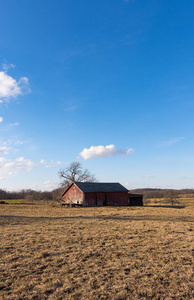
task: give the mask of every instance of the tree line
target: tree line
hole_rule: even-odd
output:
[[[56,189],[52,190],[54,191],[38,191],[30,189],[25,189],[18,191],[13,191],[13,192],[0,189],[0,200],[8,200],[25,199],[29,201],[37,200],[48,200],[46,201],[56,200],[59,198],[62,192],[62,189],[60,188]]]
[[[76,181],[79,182],[93,182],[97,181],[96,177],[87,170],[89,169],[83,169],[81,163],[73,161],[69,166],[64,169],[61,169],[58,174],[61,180],[60,187],[51,191],[38,191],[30,189],[25,189],[18,191],[13,192],[0,189],[0,200],[17,199],[25,199],[29,201],[37,200],[36,201],[42,200],[51,201],[60,200],[62,193],[69,187],[71,183]],[[179,190],[175,189],[160,189],[147,188],[143,189],[135,189],[130,191],[130,192],[142,194],[145,200],[147,199],[166,198],[171,199],[172,204],[175,199],[183,196],[189,198],[194,197],[194,189],[183,189]]]
[[[13,192],[0,189],[0,200],[17,199],[25,199],[29,201],[37,200],[45,200],[50,201],[59,200],[61,196],[61,195],[67,187],[66,185],[65,187],[61,187],[53,190],[51,191],[38,191],[30,189],[25,189],[18,191],[13,191]],[[143,194],[144,199],[154,199],[159,198],[157,199],[164,198],[169,197],[169,196],[178,198],[183,197],[194,198],[194,190],[192,189],[184,189],[180,190],[170,189],[137,189],[129,191],[135,193]]]
[[[130,191],[136,193],[143,194],[143,195],[145,199],[160,198],[166,198],[166,196],[170,194],[174,196],[175,197],[179,198],[184,196],[185,197],[191,198],[194,197],[194,189],[179,189],[181,190],[175,189],[158,189],[150,188],[147,188],[143,189],[137,189]]]

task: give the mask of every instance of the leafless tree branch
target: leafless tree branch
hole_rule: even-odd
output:
[[[65,188],[69,188],[68,187],[71,183],[76,181],[79,182],[92,182],[96,181],[96,179],[95,175],[91,174],[88,169],[83,170],[80,162],[72,162],[68,167],[59,171],[59,177],[63,179],[62,183],[61,181],[61,186]]]

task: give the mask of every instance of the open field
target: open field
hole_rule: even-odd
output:
[[[37,200],[29,201],[25,199],[2,199],[0,202],[3,201],[8,204],[37,204],[41,205],[48,204],[57,204],[57,201],[49,200]],[[163,198],[152,198],[150,199],[144,199],[144,205],[171,205],[170,201],[168,202]],[[182,197],[181,198],[177,198],[178,203],[175,203],[175,205],[186,206],[193,206],[194,209],[194,198]]]
[[[4,203],[9,204],[22,204],[20,203],[25,204],[27,201],[24,199],[6,199],[4,200],[5,199],[1,200],[0,201],[6,202]]]
[[[192,266],[194,249],[193,242],[194,208],[190,206],[183,208],[145,207],[127,207],[69,208],[47,205],[0,205],[0,207],[0,289],[0,299],[114,299],[192,299],[194,296],[192,288],[194,282]]]
[[[144,205],[171,205],[170,201],[168,202],[167,203],[166,199],[160,198],[153,198],[151,199],[144,199]],[[177,198],[177,203],[175,203],[176,207],[177,205],[180,206],[193,206],[193,210],[194,208],[194,198]]]

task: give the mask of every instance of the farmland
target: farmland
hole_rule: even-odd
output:
[[[1,238],[0,245],[0,298],[5,299],[115,299],[192,299],[193,272],[192,268],[194,207],[191,201],[185,200],[185,206],[170,207],[108,207],[86,208],[62,208],[55,205],[0,205],[0,234]]]

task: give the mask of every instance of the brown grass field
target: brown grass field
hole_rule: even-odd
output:
[[[190,205],[183,208],[162,207],[126,207],[68,208],[49,205],[10,205],[0,205],[0,299],[81,299],[179,299],[194,299],[193,286],[194,282],[192,265],[194,252],[193,245],[194,206]]]

